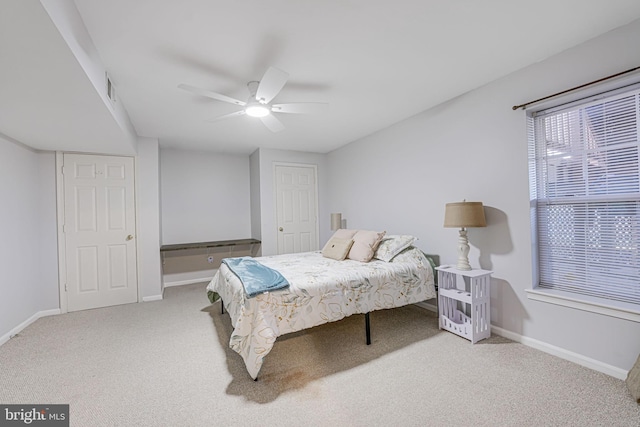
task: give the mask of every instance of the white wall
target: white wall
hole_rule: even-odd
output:
[[[137,223],[138,275],[140,295],[143,301],[162,298],[162,272],[160,260],[160,187],[159,160],[159,147],[157,139],[147,138],[138,138],[138,155],[136,159],[136,187]]]
[[[260,240],[262,239],[261,219],[261,203],[260,168],[260,150],[255,150],[250,157],[250,196],[251,218],[251,237]],[[259,253],[261,254],[261,249]]]
[[[39,251],[39,257],[38,268],[40,276],[40,280],[37,290],[39,297],[43,299],[44,304],[42,310],[55,310],[59,308],[58,256],[57,258],[58,244],[56,209],[57,208],[56,189],[55,152],[38,151],[39,201],[38,213]]]
[[[486,207],[488,227],[468,231],[472,248],[469,258],[472,266],[495,270],[491,300],[492,325],[547,345],[596,361],[606,367],[625,371],[631,368],[640,352],[640,323],[628,321],[527,299],[525,290],[532,287],[531,248],[526,129],[524,111],[512,111],[512,106],[637,66],[640,62],[640,50],[636,47],[640,36],[640,20],[466,94],[333,152],[327,156],[330,171],[328,209],[332,212],[342,212],[349,228],[364,228],[417,235],[422,250],[440,255],[442,264],[455,263],[457,230],[443,228],[444,205],[449,201],[482,201]]]
[[[261,254],[270,255],[277,253],[273,165],[278,162],[318,165],[318,182],[320,245],[324,244],[330,235],[329,211],[325,208],[327,197],[327,178],[326,155],[293,151],[262,149],[257,150],[250,156],[239,156],[161,148],[160,153],[162,244],[210,241],[253,237],[262,241]]]
[[[317,165],[318,183],[319,239],[321,248],[330,236],[330,215],[327,209],[327,187],[328,183],[327,158],[325,154],[318,154],[294,151],[267,149],[260,148],[258,154],[260,180],[259,196],[260,208],[261,248],[263,256],[277,254],[277,226],[274,187],[274,163],[278,162],[304,164]],[[256,170],[252,167],[252,173]]]
[[[107,91],[107,81],[106,70],[80,15],[76,7],[75,3],[66,1],[62,2],[55,0],[39,0],[67,44],[70,50],[84,71],[107,108],[122,131],[123,138],[127,140],[129,144],[119,150],[121,154],[130,155],[137,150],[137,135],[134,128],[122,103],[109,101]],[[120,99],[116,93],[116,101]]]
[[[169,149],[160,149],[162,244],[168,244],[249,238],[251,234],[250,203],[250,177],[249,156],[241,156]]]
[[[0,226],[0,296],[0,344],[8,339],[8,335],[19,325],[34,320],[41,313],[59,308],[57,277],[57,255],[55,184],[55,159],[53,153],[34,151],[0,134]]]

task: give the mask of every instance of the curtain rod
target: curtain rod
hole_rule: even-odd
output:
[[[511,108],[514,110],[521,108],[525,109],[526,106],[551,98],[582,88],[607,80],[629,73],[638,70],[640,70],[640,66],[621,72],[602,78],[559,92],[531,101],[525,103],[520,105],[516,105]]]

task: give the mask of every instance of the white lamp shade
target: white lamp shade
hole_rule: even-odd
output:
[[[342,220],[341,213],[332,213],[331,216],[331,231],[335,231],[341,228],[342,226]]]

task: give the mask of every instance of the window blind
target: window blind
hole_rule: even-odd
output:
[[[529,118],[529,158],[531,195],[535,208],[532,213],[538,263],[538,286],[636,304],[640,304],[640,258],[639,253],[640,231],[640,91],[637,87],[632,90],[607,94],[561,108],[539,111]]]

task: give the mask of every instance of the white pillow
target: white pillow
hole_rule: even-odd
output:
[[[384,261],[389,262],[397,255],[404,250],[413,244],[417,239],[416,237],[409,235],[388,235],[383,238],[375,252],[374,258]]]
[[[364,230],[358,230],[353,237],[354,242],[349,252],[348,258],[354,260],[365,262],[369,262],[372,258],[379,244],[386,232],[380,232]]]

